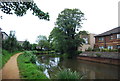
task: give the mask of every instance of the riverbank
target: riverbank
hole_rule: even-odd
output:
[[[120,65],[120,54],[117,52],[94,52],[90,51],[92,52],[84,52],[80,54],[77,58],[83,60],[85,60],[95,62],[108,64],[119,65]]]
[[[36,62],[35,59],[36,58],[35,55],[32,54],[32,52],[25,52],[25,53],[19,56],[17,60],[19,69],[20,71],[20,78],[23,79],[48,79],[44,73],[42,71],[42,67],[37,66],[35,63]]]
[[[109,64],[116,65],[120,65],[120,59],[116,59],[106,58],[95,57],[83,56],[78,56],[77,59],[89,61],[101,63]]]

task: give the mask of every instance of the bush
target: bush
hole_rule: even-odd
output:
[[[32,55],[30,61],[31,62],[35,64],[36,62],[36,56],[34,55]]]
[[[38,69],[43,72],[45,69],[45,67],[41,65],[40,66],[39,64]]]
[[[77,55],[81,54],[83,52],[81,51],[77,51]]]
[[[100,49],[99,48],[96,48],[92,49],[92,51],[100,51]]]
[[[65,70],[61,70],[59,73],[58,71],[57,78],[58,79],[60,80],[61,79],[61,81],[62,81],[62,79],[66,79],[68,81],[71,79],[74,79],[74,81],[78,80],[79,81],[78,79],[82,79],[82,76],[78,75],[80,74],[75,71],[74,72],[69,69],[63,69]]]
[[[92,48],[89,47],[87,50],[84,51],[92,51]]]
[[[97,53],[96,54],[97,57],[101,57],[101,54]]]
[[[103,49],[102,48],[101,52],[118,52],[118,49],[105,49],[107,48]]]
[[[17,63],[18,61],[18,65],[20,72],[21,79],[48,79],[46,76],[41,70],[42,67],[39,67],[35,64],[31,63],[31,61],[30,61],[32,56],[34,56],[31,52],[27,52],[24,54],[20,54],[22,55],[18,56]],[[34,61],[33,60],[33,62],[34,62]]]

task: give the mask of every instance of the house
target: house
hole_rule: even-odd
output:
[[[24,42],[25,41],[18,41],[19,45],[21,45],[22,46]]]
[[[2,34],[2,39],[5,40],[9,37],[8,36],[5,32],[1,32]]]
[[[5,40],[9,37],[8,36],[5,32],[1,31],[2,29],[0,27],[0,39]]]
[[[104,49],[102,48],[112,49],[116,49],[120,48],[120,26],[115,28],[100,34],[95,36],[95,48]]]
[[[80,38],[82,38],[86,41],[85,42],[82,46],[83,47],[78,47],[79,52],[80,51],[84,51],[88,49],[89,48],[93,49],[94,47],[95,42],[95,38],[93,37],[96,35],[91,33],[87,35],[81,35]]]

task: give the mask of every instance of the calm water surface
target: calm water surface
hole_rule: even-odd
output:
[[[80,74],[84,74],[85,77],[83,78],[88,79],[118,79],[118,66],[105,64],[98,63],[86,61],[76,59],[72,60],[74,59],[70,60],[72,59],[66,59],[59,57],[42,56],[41,56],[40,56],[36,62],[37,65],[41,65],[47,68],[44,70],[44,74],[45,73],[47,77],[51,78],[55,78],[55,76],[58,72],[61,69],[66,68],[70,68],[71,70],[79,72]]]

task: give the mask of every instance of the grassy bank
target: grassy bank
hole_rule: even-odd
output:
[[[20,77],[23,79],[48,79],[41,69],[42,68],[38,67],[35,63],[35,60],[36,56],[31,53],[33,52],[25,52],[25,53],[19,56],[17,60],[18,61],[18,65],[20,72]]]
[[[18,51],[11,53],[5,50],[2,50],[2,54],[0,54],[0,59],[3,59],[1,60],[0,61],[1,65],[0,63],[0,69],[3,67],[10,58],[10,57],[19,52],[21,51]]]

